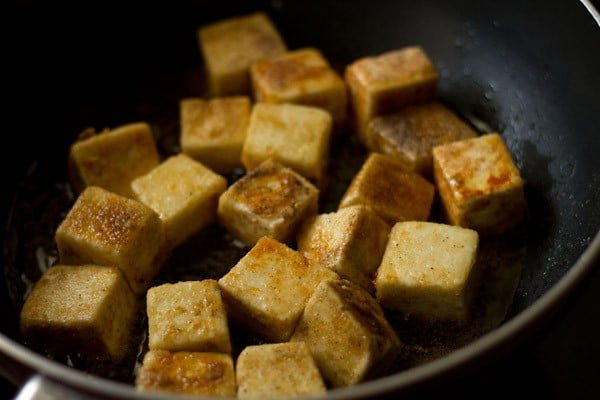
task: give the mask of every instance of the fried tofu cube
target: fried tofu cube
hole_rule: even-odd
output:
[[[287,342],[289,343],[266,344],[247,346],[240,354],[236,362],[237,397],[241,399],[256,399],[275,398],[322,394],[326,394],[326,388],[317,366],[308,348],[304,342]]]
[[[164,350],[150,350],[144,356],[142,365],[136,373],[136,390],[143,392],[164,392],[176,394],[203,396],[236,397],[236,388],[234,365],[231,355],[219,353],[201,352],[171,352]]]
[[[105,359],[120,361],[128,351],[130,336],[137,307],[135,297],[118,268],[93,265],[84,265],[72,266],[56,265],[46,270],[27,298],[21,312],[20,326],[25,341],[29,346],[56,356],[74,355],[78,354],[90,360]]]
[[[61,264],[69,265],[92,264],[118,267],[123,273],[134,293],[138,295],[144,293],[159,270],[166,256],[164,227],[159,215],[142,203],[94,186],[89,186],[81,193],[68,213],[55,232],[55,239]]]
[[[376,153],[371,153],[358,172],[353,178],[341,199],[339,205],[339,209],[358,204],[367,206],[392,226],[398,221],[415,220],[428,220],[434,197],[435,189],[434,185],[416,173],[406,172],[401,164],[387,156]]]
[[[267,236],[285,243],[291,243],[295,238],[297,231],[304,220],[317,213],[319,190],[301,175],[270,158],[231,185],[219,198],[218,211],[219,221],[230,233],[250,246],[254,245],[261,237]]]
[[[337,274],[331,270],[311,263],[301,254],[282,243],[264,236],[256,244],[233,268],[218,281],[226,304],[228,315],[241,325],[273,342],[283,342],[289,339],[303,311],[306,302],[321,280],[338,278]]]
[[[328,162],[332,124],[332,118],[328,112],[316,107],[291,104],[273,104],[259,103],[254,105],[251,115],[246,140],[243,147],[241,159],[244,166],[250,171],[269,158],[273,158],[298,172],[319,187],[323,182]]]
[[[97,134],[93,129],[82,132],[78,140],[71,145],[68,159],[69,175],[71,182],[76,193],[80,193],[88,186],[97,186],[127,197],[132,197],[131,180],[146,173],[159,164],[160,159],[150,127],[147,123],[140,122],[123,125]]]
[[[260,60],[274,57],[283,54],[287,48],[278,30],[267,14],[262,12],[258,12],[224,19],[198,28],[198,42],[204,62],[210,94],[214,96],[220,96],[251,93],[251,87],[249,69],[251,65]]]
[[[137,199],[151,208],[159,215],[164,224],[166,237],[169,248],[175,247],[216,220],[218,199],[227,187],[227,179],[184,154],[179,154],[170,157],[148,173],[135,179],[132,183],[132,189]]]
[[[187,351],[231,353],[231,345],[225,308],[217,281],[210,279],[200,281],[183,281],[175,283],[168,283],[149,288],[146,297],[148,326],[148,344],[150,350]]]
[[[411,46],[400,49],[389,51],[375,56],[365,57],[357,60],[347,66],[344,76],[349,88],[350,98],[355,120],[355,127],[359,137],[364,144],[368,145],[366,133],[367,124],[373,118],[380,115],[398,111],[404,107],[413,104],[435,100],[439,75],[436,69],[423,49],[418,46]]]
[[[245,138],[251,110],[250,98],[246,96],[233,96],[206,100],[199,98],[188,98],[180,101],[180,143],[182,152],[200,162],[218,173],[230,173],[236,168],[241,166],[241,152]]]
[[[447,107],[438,101],[419,105],[409,106],[397,113],[382,115],[371,120],[367,127],[367,141],[371,146],[370,150],[388,155],[401,162],[406,170],[418,173],[428,178],[432,177],[433,161],[432,151],[435,146],[459,140],[476,137],[478,133]]]
[[[396,358],[402,344],[395,331],[387,320],[381,307],[369,293],[350,281],[341,279],[322,281],[311,296],[291,340],[292,342],[301,341],[307,344],[325,380],[333,387],[349,386],[371,378],[377,377],[387,372]]]
[[[497,133],[490,133],[479,137],[455,142],[439,146],[433,149],[434,169],[434,176],[443,207],[449,223],[476,230],[483,235],[500,234],[518,225],[524,217],[526,205],[522,178],[501,136]]]
[[[479,239],[477,232],[473,230],[439,223],[415,221],[397,223],[392,229],[383,258],[376,275],[375,283],[377,300],[386,308],[433,321],[444,320],[461,322],[467,320],[478,279],[478,274],[475,268]]]
[[[308,220],[303,226],[298,235],[297,246],[299,252],[317,264],[327,267],[337,272],[341,277],[354,282],[370,292],[374,290],[372,281],[376,270],[380,263],[387,242],[390,226],[376,214],[368,208],[362,205],[355,205],[344,208],[332,213],[322,214]]]
[[[292,103],[320,107],[330,112],[335,126],[342,126],[346,119],[347,109],[347,91],[345,82],[332,67],[320,51],[314,48],[305,48],[289,52],[271,59],[259,61],[251,66],[250,71],[254,97],[258,102],[275,103]]]

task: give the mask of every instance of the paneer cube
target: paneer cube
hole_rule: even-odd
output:
[[[478,133],[441,102],[432,102],[408,107],[399,112],[376,117],[369,122],[367,128],[367,141],[371,146],[370,150],[388,155],[401,162],[406,170],[418,173],[428,178],[432,177],[433,162],[432,151],[435,146],[459,140],[476,137]]]
[[[236,362],[236,369],[237,395],[239,399],[259,399],[289,397],[308,395],[326,394],[326,388],[317,366],[308,348],[304,342],[290,342],[286,343],[267,344],[248,346],[241,352]]]
[[[69,175],[71,182],[76,193],[80,193],[88,186],[97,186],[127,197],[132,197],[131,180],[146,173],[159,164],[160,159],[150,127],[147,123],[141,122],[124,125],[98,134],[93,129],[82,132],[78,140],[71,145],[68,159]]]
[[[387,320],[381,307],[369,293],[350,281],[341,279],[321,282],[308,302],[302,317],[291,339],[292,342],[301,341],[307,344],[325,380],[333,387],[349,386],[371,378],[377,377],[388,372],[402,345],[394,330]]]
[[[388,156],[376,153],[371,153],[350,183],[339,203],[339,208],[360,204],[367,206],[392,226],[398,221],[415,220],[428,220],[434,197],[435,189],[434,185],[416,173],[405,171],[402,165]]]
[[[227,317],[219,286],[216,280],[207,279],[202,281],[183,281],[175,283],[166,283],[149,289],[146,296],[148,327],[148,345],[151,350],[214,352],[231,353],[231,347]]]
[[[459,322],[467,320],[474,294],[478,284],[478,273],[475,267],[477,255],[479,236],[474,230],[438,223],[414,221],[397,223],[392,229],[386,249],[375,279],[376,299],[386,308],[427,320],[450,320]]]
[[[127,354],[133,322],[137,309],[136,299],[119,269],[115,267],[108,267],[93,265],[84,265],[72,266],[56,265],[46,270],[27,298],[21,312],[20,324],[25,343],[33,348],[56,356],[79,355],[90,360],[103,359],[121,360]]]
[[[241,152],[245,138],[251,110],[250,98],[246,96],[233,96],[206,100],[199,98],[188,98],[180,101],[180,143],[182,152],[200,162],[218,173],[230,173],[237,167],[241,167]]]
[[[522,178],[501,136],[497,133],[490,133],[479,137],[455,142],[437,147],[433,149],[434,169],[434,176],[447,219],[449,223],[476,230],[483,235],[500,234],[518,225],[524,217],[526,205]]]
[[[236,387],[234,365],[231,355],[219,353],[201,352],[171,352],[164,350],[150,350],[145,354],[142,365],[137,371],[136,380],[136,387],[138,391],[147,392],[163,392],[175,394],[203,396],[236,397]]]
[[[435,99],[439,75],[436,69],[422,48],[418,46],[411,46],[356,60],[345,69],[345,79],[349,87],[350,98],[355,120],[355,127],[361,140],[364,144],[368,145],[366,131],[368,122],[373,118],[380,115],[398,111],[406,106],[417,103],[430,101]]]
[[[198,42],[204,62],[210,94],[214,96],[220,96],[236,94],[251,94],[251,87],[249,69],[251,65],[258,61],[283,54],[287,48],[280,34],[268,15],[262,12],[255,13],[228,18],[198,28]]]
[[[304,309],[306,302],[321,280],[338,278],[337,274],[330,269],[311,263],[298,252],[271,238],[263,237],[256,244],[219,282],[227,308],[228,315],[241,325],[273,342],[283,342],[289,339]]]
[[[319,190],[302,176],[270,158],[230,186],[219,198],[218,211],[219,221],[230,233],[250,246],[254,245],[261,237],[267,236],[285,243],[292,243],[301,224],[304,220],[317,213]]]
[[[332,117],[328,112],[316,107],[291,104],[271,104],[259,103],[254,105],[251,115],[246,139],[242,151],[241,161],[248,170],[253,169],[268,158],[273,158],[298,172],[319,187],[323,182],[328,162],[332,124]]]
[[[90,186],[81,193],[56,231],[55,239],[61,264],[69,265],[92,264],[118,267],[123,273],[134,293],[138,295],[144,293],[159,270],[166,256],[164,227],[159,215],[143,203],[113,193],[95,186]]]
[[[253,88],[254,97],[258,102],[275,103],[290,103],[301,104],[323,108],[330,112],[335,126],[342,126],[346,119],[347,109],[347,91],[345,82],[332,67],[320,51],[314,48],[305,48],[288,52],[280,56],[267,60],[260,61],[252,65],[250,71]]]
[[[145,204],[158,213],[164,224],[168,248],[172,248],[178,245],[216,220],[218,200],[227,187],[227,179],[184,154],[179,154],[170,157],[148,173],[132,181],[132,188],[138,200]]]
[[[308,220],[304,225],[298,236],[298,251],[306,257],[317,264],[327,267],[335,271],[342,277],[358,284],[369,292],[373,292],[374,288],[372,282],[375,272],[381,261],[391,227],[366,206],[356,205],[340,209],[336,212],[322,214]]]

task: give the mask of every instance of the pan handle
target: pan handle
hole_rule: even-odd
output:
[[[62,400],[66,399],[83,400],[98,400],[98,397],[94,397],[74,390],[61,383],[58,383],[42,375],[36,374],[31,377],[20,390],[14,399],[15,400]]]

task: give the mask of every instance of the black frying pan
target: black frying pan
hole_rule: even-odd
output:
[[[55,183],[64,182],[67,147],[81,129],[91,125],[99,129],[145,118],[158,128],[159,145],[164,149],[174,149],[173,135],[177,130],[177,102],[180,97],[202,94],[201,63],[195,40],[194,28],[207,22],[260,9],[270,13],[290,48],[317,46],[339,68],[359,57],[413,44],[422,45],[441,72],[439,96],[476,124],[482,122],[502,133],[526,182],[528,214],[520,236],[526,250],[519,283],[505,323],[475,342],[433,362],[351,388],[331,391],[330,398],[355,398],[411,391],[431,391],[431,384],[461,373],[471,373],[474,367],[502,359],[502,354],[531,338],[560,309],[592,271],[600,253],[600,139],[600,103],[596,95],[600,89],[600,28],[585,4],[577,1],[513,1],[495,2],[461,1],[293,2],[284,1],[226,1],[180,5],[148,6],[131,11],[102,4],[58,10],[54,5],[20,3],[10,16],[13,23],[9,44],[8,107],[3,155],[3,194],[1,201],[4,253],[0,308],[4,317],[0,337],[0,372],[18,386],[36,371],[45,376],[44,385],[58,382],[60,388],[71,387],[103,397],[139,397],[128,384],[89,376],[46,359],[20,345],[18,315],[29,280],[35,280],[35,263],[45,256],[34,251],[53,233],[61,213],[58,209],[54,219],[46,217],[48,207],[62,208],[64,191]],[[23,232],[37,232],[39,236],[23,237]],[[21,221],[15,215],[30,215]]]

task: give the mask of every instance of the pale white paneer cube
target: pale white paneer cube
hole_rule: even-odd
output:
[[[345,123],[347,111],[347,91],[345,82],[331,66],[325,57],[317,48],[304,48],[285,53],[271,59],[259,61],[251,66],[250,71],[254,96],[257,102],[276,103],[290,103],[301,104],[323,108],[331,114],[334,124],[339,127]]]
[[[371,146],[370,150],[386,154],[401,162],[406,170],[418,173],[428,178],[432,178],[433,162],[432,150],[436,146],[454,141],[470,138],[477,136],[477,132],[441,102],[435,101],[428,103],[410,106],[395,113],[383,115],[370,120],[367,127],[368,142]]]
[[[304,256],[282,243],[264,236],[256,244],[233,268],[218,281],[227,307],[228,315],[240,324],[266,339],[275,342],[283,342],[289,339],[304,309],[306,302],[321,280],[338,278],[337,274],[328,268],[310,263]]]
[[[308,220],[303,226],[298,235],[297,246],[299,252],[317,264],[327,267],[335,271],[342,277],[358,284],[369,292],[374,292],[373,281],[375,272],[381,261],[390,229],[388,224],[367,207],[360,205],[356,205],[340,209],[336,212],[321,214]]]
[[[167,283],[147,289],[146,308],[148,324],[148,344],[150,350],[187,351],[214,352],[230,353],[231,347],[227,317],[219,286],[216,280],[209,279],[200,281],[183,281],[175,283]]]
[[[476,231],[456,226],[430,222],[409,221],[397,223],[392,229],[382,261],[377,271],[375,280],[376,298],[385,308],[432,321],[444,320],[461,322],[468,319],[474,293],[478,285],[478,274],[476,267],[479,237]]]
[[[281,242],[291,244],[301,224],[304,220],[317,213],[319,190],[301,175],[277,162],[272,159],[268,159],[256,168],[230,186],[219,198],[218,211],[219,221],[230,233],[250,246],[255,244],[261,237],[266,236],[273,238]]]
[[[113,193],[99,187],[89,186],[80,194],[72,207],[55,232],[55,237],[60,263],[68,265],[92,264],[119,267],[135,294],[141,294],[145,292],[158,272],[166,256],[164,226],[158,214],[142,203]]]
[[[236,366],[237,398],[242,399],[263,399],[325,394],[326,388],[317,366],[305,342],[288,342],[284,343],[253,345],[244,348],[237,359]]]
[[[359,137],[363,143],[369,146],[366,130],[368,122],[376,116],[398,111],[404,107],[412,104],[434,100],[436,96],[437,83],[439,79],[439,75],[435,67],[423,49],[419,46],[410,46],[359,59],[347,66],[345,72],[345,79],[348,84],[351,102],[355,120],[355,127]]]
[[[342,387],[356,384],[362,381],[380,376],[388,372],[397,356],[402,344],[393,328],[387,320],[381,307],[370,294],[359,286],[346,279],[322,281],[309,300],[291,340],[305,342],[308,346],[326,382],[333,387]]]
[[[220,96],[236,94],[251,94],[251,87],[249,69],[251,65],[258,61],[283,54],[287,48],[275,25],[265,12],[256,12],[250,14],[237,16],[221,20],[199,27],[198,32],[198,42],[204,62],[209,92],[213,96]]]
[[[388,156],[377,153],[371,153],[367,158],[348,186],[339,203],[339,209],[354,205],[361,204],[371,209],[392,227],[397,221],[415,220],[428,220],[433,203],[435,191],[434,185],[417,173],[405,171],[402,164]]]
[[[524,192],[524,183],[507,147],[499,133],[490,133],[476,138],[468,139],[439,146],[433,149],[434,169],[434,176],[448,223],[476,230],[483,235],[490,235],[503,233],[519,224],[524,218],[526,207]]]
[[[132,189],[137,199],[151,208],[159,215],[164,224],[167,243],[170,249],[175,247],[216,220],[218,199],[227,187],[227,180],[207,167],[184,154],[179,154],[170,157],[148,173],[132,181]]]
[[[160,160],[150,126],[144,122],[123,125],[97,133],[92,129],[82,132],[78,140],[71,145],[68,159],[69,175],[71,182],[76,193],[80,193],[88,186],[97,186],[127,197],[132,197],[131,180],[146,173],[159,164]]]
[[[150,350],[144,356],[142,365],[136,372],[136,390],[143,392],[158,392],[185,395],[203,396],[236,397],[236,387],[234,365],[231,355],[221,353],[199,352],[171,352],[164,350]]]
[[[253,108],[241,158],[245,167],[250,170],[255,168],[261,163],[269,158],[273,158],[298,172],[308,179],[319,188],[323,182],[328,162],[332,124],[332,118],[328,112],[316,107],[291,104],[276,104],[256,103]]]
[[[25,343],[39,351],[56,356],[79,355],[89,360],[108,359],[119,362],[127,353],[134,317],[137,311],[136,299],[123,276],[118,268],[93,265],[85,265],[71,266],[57,265],[46,270],[27,298],[20,314],[20,327]]]
[[[180,143],[182,152],[218,173],[229,173],[242,165],[240,158],[249,120],[251,108],[250,98],[246,96],[234,96],[230,97],[223,97],[206,100],[199,98],[188,98],[180,101]]]

